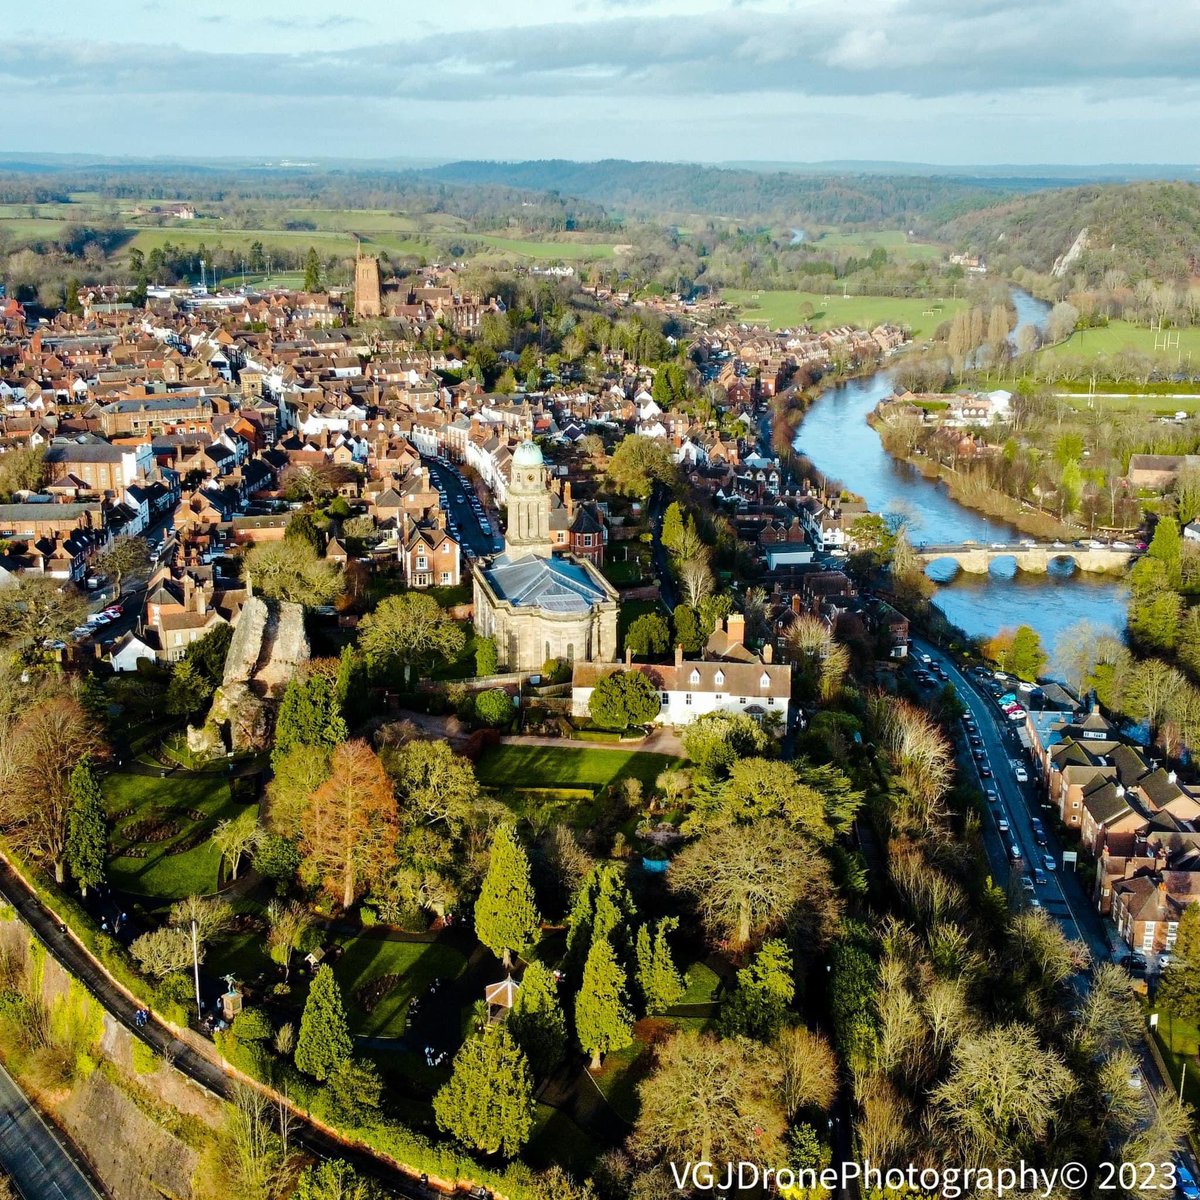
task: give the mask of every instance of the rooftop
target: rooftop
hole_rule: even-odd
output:
[[[581,613],[609,599],[604,591],[578,563],[560,559],[549,559],[530,554],[514,560],[506,554],[496,558],[491,566],[483,571],[484,577],[498,598],[516,607],[535,607],[558,613]]]

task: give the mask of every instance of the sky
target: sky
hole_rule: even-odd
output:
[[[60,0],[55,4],[10,6],[0,44],[0,151],[191,157],[418,159],[618,158],[704,161],[890,160],[950,164],[1191,162],[1200,156],[1200,4],[1190,0],[961,0],[381,0],[342,1],[343,14],[326,0],[104,0]]]

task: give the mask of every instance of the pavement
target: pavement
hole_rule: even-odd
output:
[[[222,1099],[231,1100],[240,1082],[227,1072],[214,1047],[208,1054],[191,1042],[182,1041],[152,1013],[146,1025],[138,1028],[134,1019],[139,1006],[109,978],[65,927],[60,926],[6,860],[0,860],[0,894],[69,974],[81,982],[110,1015],[174,1065],[180,1071]],[[339,1158],[349,1162],[361,1173],[381,1182],[395,1195],[411,1200],[421,1200],[441,1194],[427,1188],[368,1152],[346,1144],[294,1112],[290,1133],[293,1143],[319,1159]],[[52,1188],[24,1193],[26,1200],[53,1200],[61,1194]],[[6,1140],[3,1112],[0,1108],[0,1145]],[[63,1191],[61,1195],[95,1197],[96,1192],[74,1193]]]
[[[0,1164],[11,1177],[21,1196],[27,1200],[100,1200],[102,1194],[92,1184],[63,1137],[50,1127],[5,1069],[0,1066]]]

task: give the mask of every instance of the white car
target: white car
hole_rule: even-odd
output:
[[[1017,766],[1014,773],[1015,777],[1018,782],[1024,783],[1028,782],[1029,777],[1027,771],[1024,766]]]

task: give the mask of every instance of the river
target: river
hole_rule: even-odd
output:
[[[928,480],[913,467],[890,457],[865,418],[894,388],[887,370],[825,390],[814,402],[803,419],[794,443],[820,470],[866,500],[874,512],[902,514],[907,520],[913,542],[951,543],[965,541],[1016,543],[1023,535],[1011,525],[969,509],[951,498],[942,482]],[[972,635],[989,635],[1000,629],[1026,623],[1035,629],[1050,652],[1061,630],[1083,618],[1119,629],[1124,625],[1125,588],[1122,582],[1061,567],[1047,575],[1030,575],[1015,571],[1014,563],[1000,561],[986,577],[941,570],[938,563],[929,572],[939,585],[935,602],[955,625]],[[1015,288],[1012,292],[1018,325],[1044,323],[1049,306]]]

